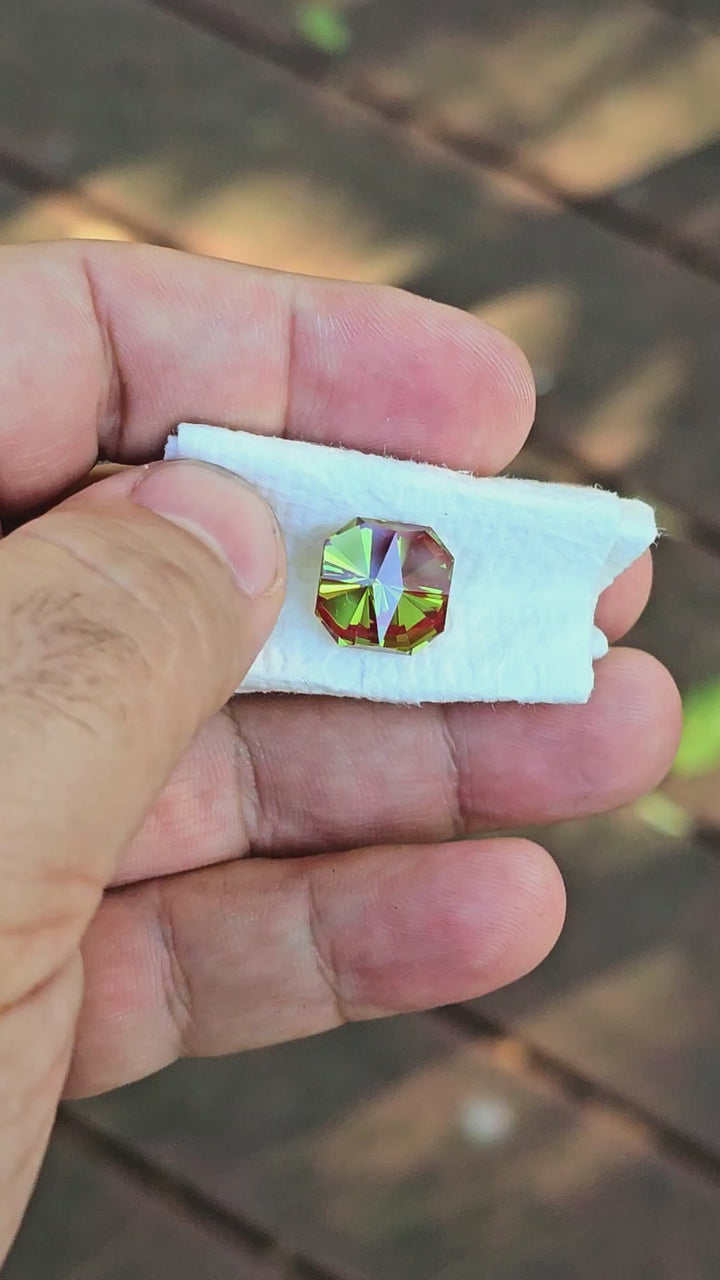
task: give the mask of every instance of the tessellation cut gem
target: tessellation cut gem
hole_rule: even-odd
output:
[[[410,654],[435,639],[445,628],[454,561],[452,556],[432,529],[423,526],[360,518],[356,518],[325,540],[315,612],[334,640],[341,646],[363,646]]]

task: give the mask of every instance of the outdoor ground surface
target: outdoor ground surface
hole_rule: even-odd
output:
[[[517,338],[531,357],[541,395],[525,473],[605,482],[656,501],[671,536],[659,546],[655,595],[635,637],[671,666],[688,702],[689,722],[680,768],[653,798],[611,817],[554,828],[544,837],[568,878],[571,916],[560,946],[538,973],[512,988],[464,1008],[346,1029],[322,1038],[222,1061],[186,1064],[106,1098],[65,1108],[25,1227],[4,1274],[11,1280],[485,1280],[716,1280],[720,1269],[720,41],[718,0],[348,0],[333,7],[277,0],[4,0],[0,10],[0,235],[7,241],[79,235],[154,240],[208,253],[302,271],[400,284],[482,314]]]

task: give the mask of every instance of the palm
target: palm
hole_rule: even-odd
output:
[[[181,1053],[223,1052],[320,1030],[343,1018],[369,1016],[470,997],[515,978],[539,961],[557,937],[564,909],[562,883],[548,856],[529,842],[495,838],[451,844],[453,837],[576,815],[622,803],[655,782],[670,761],[677,729],[675,690],[665,672],[646,655],[618,649],[598,666],[596,692],[587,708],[467,707],[412,709],[286,697],[237,699],[201,733],[131,845],[85,941],[86,994],[71,1085],[76,1092],[108,1087],[156,1068]],[[46,366],[46,383],[5,416],[14,423],[0,497],[14,516],[74,484],[93,461],[96,434],[109,457],[136,463],[157,456],[168,427],[184,417],[412,456],[490,474],[506,466],[522,445],[533,415],[529,376],[513,346],[469,317],[387,291],[289,279],[153,251],[103,247],[58,250],[58,259],[80,301],[75,314],[59,318],[57,299],[45,298],[46,314],[65,334]],[[645,559],[604,595],[600,625],[614,639],[632,624],[646,601],[650,563]],[[0,305],[12,328],[0,344],[5,387],[17,386],[17,312]],[[29,288],[7,269],[2,284],[16,298]]]

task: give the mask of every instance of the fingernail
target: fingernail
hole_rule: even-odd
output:
[[[242,591],[250,597],[257,597],[269,591],[279,576],[282,555],[280,533],[273,513],[257,492],[233,473],[207,464],[181,460],[155,466],[143,476],[133,490],[133,501],[182,526],[210,546],[228,562]]]

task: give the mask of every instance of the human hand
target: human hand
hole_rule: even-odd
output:
[[[293,278],[147,248],[69,243],[0,253],[0,382],[3,394],[0,511],[16,528],[0,546],[0,1082],[0,1257],[10,1241],[31,1190],[60,1094],[97,1092],[152,1072],[178,1056],[225,1053],[320,1031],[337,1023],[470,998],[517,978],[544,958],[563,924],[564,894],[558,870],[541,847],[512,837],[451,842],[458,835],[584,814],[621,804],[656,783],[672,761],[679,727],[678,695],[667,673],[645,654],[615,649],[597,666],[595,693],[587,706],[401,708],[332,700],[244,697],[221,709],[269,633],[282,597],[283,559],[270,514],[241,481],[195,463],[119,471],[27,523],[28,512],[57,503],[91,471],[97,453],[133,465],[156,459],[171,426],[183,418],[297,436],[493,473],[510,463],[531,425],[533,400],[527,365],[511,343],[469,316],[386,289]],[[598,623],[614,639],[640,614],[650,584],[647,556],[603,595]]]

